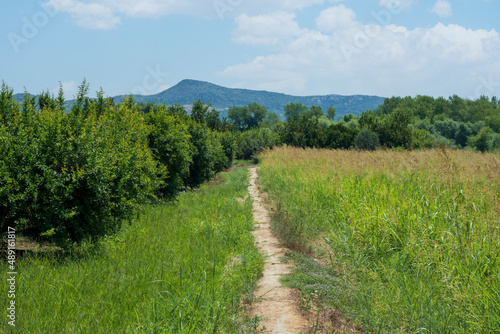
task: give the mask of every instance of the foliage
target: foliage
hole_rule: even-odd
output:
[[[498,133],[494,133],[496,134],[492,134],[490,144],[489,142],[489,146],[492,150],[496,150],[500,149],[500,134]]]
[[[487,151],[490,147],[490,143],[489,143],[491,135],[493,131],[488,127],[483,127],[476,136],[469,137],[468,142],[468,146],[473,147],[478,150],[478,151],[483,152]]]
[[[365,128],[358,133],[358,134],[354,140],[355,147],[358,149],[367,150],[376,150],[380,145],[378,137],[378,134],[371,131]]]
[[[328,119],[332,120],[332,122],[335,118],[336,114],[336,108],[335,108],[331,106],[329,106],[327,110],[327,115]]]
[[[214,174],[216,163],[214,159],[220,152],[222,149],[213,138],[211,132],[205,124],[196,123],[192,121],[188,125],[188,130],[194,147],[194,151],[192,159],[193,161],[189,168],[189,176],[185,181],[187,186],[192,187],[196,187],[205,181],[211,179]]]
[[[189,177],[190,166],[193,162],[194,147],[186,124],[179,116],[169,114],[164,106],[151,111],[145,116],[147,124],[151,127],[148,137],[148,144],[156,159],[159,163],[165,167],[168,173],[164,180],[164,184],[159,192],[164,196],[169,197],[175,197],[184,187],[185,180]]]
[[[236,141],[237,135],[231,132],[224,132],[222,133],[217,133],[218,140],[219,140],[223,150],[225,157],[221,165],[223,169],[230,168],[236,156],[237,150],[237,145]]]
[[[265,107],[255,102],[243,107],[232,106],[228,111],[228,117],[232,123],[236,125],[240,131],[255,128],[259,126],[267,116],[267,110]]]
[[[231,132],[215,132],[231,130],[231,125],[219,118],[218,112],[198,100],[194,102],[191,116],[179,105],[137,104],[132,96],[125,97],[122,104],[117,105],[100,90],[96,99],[88,98],[89,85],[84,79],[68,113],[64,107],[64,94],[61,87],[57,98],[45,91],[37,97],[26,95],[21,106],[13,100],[13,93],[4,82],[0,95],[0,154],[0,221],[2,226],[17,223],[23,234],[36,240],[52,241],[63,247],[89,239],[93,241],[117,231],[123,221],[131,219],[137,206],[157,194],[167,198],[174,198],[186,187],[195,187],[231,165],[236,152],[235,135]]]
[[[422,129],[413,129],[412,132],[411,143],[411,147],[414,149],[429,149],[435,147],[436,143],[435,139],[433,137],[429,131]]]
[[[123,221],[131,219],[137,205],[149,199],[160,185],[160,180],[156,177],[165,173],[156,164],[147,145],[148,130],[141,115],[129,110],[123,105],[108,109],[103,115],[97,116],[97,102],[85,100],[86,85],[82,84],[79,95],[81,100],[68,115],[59,109],[52,109],[53,100],[46,103],[43,109],[36,110],[29,106],[23,111],[14,103],[2,103],[5,107],[0,110],[3,120],[0,132],[0,207],[0,228],[17,224],[22,233],[37,240],[53,241],[66,248],[73,242],[79,243],[86,239],[95,239],[116,232]],[[8,96],[8,90],[5,86],[1,96]]]
[[[260,129],[255,129],[241,133],[237,138],[236,158],[241,159],[248,160],[252,158],[262,151],[268,148],[272,148],[276,144],[276,140],[275,135],[271,130],[264,128]]]
[[[320,147],[324,148],[339,149],[348,149],[354,146],[356,137],[358,136],[359,130],[355,128],[351,128],[346,126],[342,124],[333,124],[327,128],[324,132],[322,140],[322,144]]]
[[[308,111],[308,107],[300,103],[289,103],[288,105],[284,106],[284,114],[287,121],[289,121],[293,120],[297,118],[301,115]]]
[[[260,125],[261,128],[267,128],[273,131],[276,129],[277,124],[281,123],[281,121],[276,113],[272,112],[269,112]]]
[[[402,147],[404,148],[411,143],[411,136],[412,132],[408,125],[409,125],[411,118],[411,113],[409,109],[405,108],[395,108],[392,113],[387,115],[382,121],[377,124],[376,131],[379,135],[381,145],[391,148],[398,147]]]

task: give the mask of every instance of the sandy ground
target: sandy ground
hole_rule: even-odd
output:
[[[250,312],[250,317],[258,316],[262,318],[259,328],[262,329],[261,333],[299,333],[308,331],[308,321],[302,314],[299,309],[299,303],[293,297],[293,290],[285,287],[280,282],[280,278],[285,274],[290,273],[290,264],[284,264],[279,259],[284,256],[286,249],[280,246],[280,243],[271,231],[270,226],[271,218],[265,206],[260,192],[256,184],[258,166],[249,168],[250,174],[250,180],[249,193],[253,202],[253,214],[257,225],[254,233],[257,245],[262,252],[267,255],[262,278],[258,282],[255,298],[256,302],[252,304]]]

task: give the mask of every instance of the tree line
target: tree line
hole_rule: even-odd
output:
[[[285,144],[293,146],[339,149],[348,149],[352,148],[374,150],[378,148],[424,149],[442,146],[458,149],[471,149],[483,152],[500,148],[500,104],[496,97],[490,98],[483,96],[475,100],[464,99],[454,95],[448,99],[425,96],[386,98],[383,104],[376,109],[363,111],[360,115],[348,114],[336,119],[335,108],[331,107],[325,112],[318,106],[308,107],[304,105],[292,103],[283,107],[284,122],[275,113],[265,113],[265,108],[255,103],[246,107],[234,107],[229,110],[228,119],[242,131],[263,128],[271,130],[276,144]]]
[[[122,223],[133,219],[141,204],[172,199],[185,189],[195,188],[232,164],[237,151],[236,133],[232,124],[220,120],[217,112],[200,101],[195,101],[190,115],[181,105],[154,105],[146,112],[130,97],[117,104],[110,98],[105,98],[101,89],[94,100],[88,97],[89,86],[84,80],[70,108],[65,105],[64,93],[61,86],[57,97],[45,92],[36,97],[26,94],[21,104],[13,99],[13,90],[3,83],[0,92],[0,228],[6,231],[8,226],[15,227],[22,235],[40,242],[52,242],[64,248],[69,248],[86,240],[95,241],[118,230]]]

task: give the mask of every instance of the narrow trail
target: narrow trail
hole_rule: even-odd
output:
[[[290,265],[281,263],[280,258],[284,256],[286,248],[281,247],[278,240],[271,231],[270,226],[271,218],[264,204],[262,196],[256,184],[257,174],[258,167],[250,167],[250,185],[248,189],[251,198],[253,202],[253,212],[254,218],[257,224],[257,229],[253,232],[256,239],[257,246],[263,253],[267,255],[264,267],[263,276],[258,282],[257,290],[254,295],[256,300],[252,306],[250,313],[250,317],[258,316],[262,318],[260,325],[264,333],[294,333],[307,332],[308,328],[308,320],[300,313],[298,303],[292,296],[292,290],[283,286],[280,282],[280,278],[285,274],[290,273]]]

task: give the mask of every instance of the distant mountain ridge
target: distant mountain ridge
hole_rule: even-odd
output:
[[[266,107],[268,111],[276,112],[279,116],[283,116],[283,107],[290,103],[301,103],[309,107],[314,105],[320,106],[325,113],[329,106],[335,107],[337,116],[342,116],[346,114],[351,113],[358,115],[365,110],[376,108],[384,102],[384,97],[361,95],[354,95],[348,96],[332,94],[328,95],[302,96],[296,96],[280,93],[258,90],[228,88],[207,82],[187,79],[181,81],[176,85],[162,92],[152,95],[133,95],[136,101],[146,103],[150,102],[155,103],[164,103],[169,105],[178,103],[187,106],[191,106],[194,100],[199,99],[207,104],[210,103],[215,108],[220,111],[222,116],[227,115],[227,109],[233,106],[244,106],[254,102],[258,103]],[[121,102],[127,94],[113,97],[116,102]],[[15,99],[21,102],[24,94],[16,94]],[[68,101],[70,105],[72,101]]]
[[[375,96],[359,95],[346,96],[340,95],[294,96],[281,93],[245,89],[229,88],[202,81],[186,79],[181,81],[176,85],[164,91],[154,95],[133,95],[137,102],[143,102],[164,103],[168,105],[178,103],[182,105],[191,105],[196,98],[206,103],[211,103],[214,108],[223,111],[233,106],[244,106],[254,102],[258,103],[266,107],[270,111],[282,114],[284,106],[290,103],[301,103],[309,107],[314,105],[319,106],[326,112],[327,108],[331,106],[335,107],[338,116],[350,113],[359,114],[363,111],[369,109],[375,109],[384,102],[384,97]],[[115,101],[122,101],[124,96],[116,96]]]

